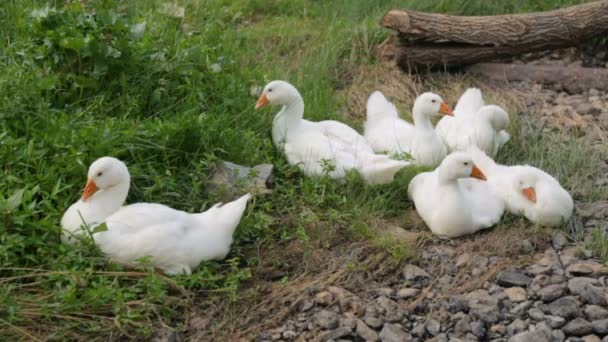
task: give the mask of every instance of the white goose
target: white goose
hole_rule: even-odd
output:
[[[367,119],[364,126],[364,136],[375,152],[394,154],[409,153],[414,159],[416,165],[435,166],[439,164],[447,154],[447,149],[442,139],[438,136],[433,127],[430,117],[441,114],[452,115],[451,109],[447,106],[439,95],[428,92],[418,96],[414,103],[412,112],[413,116],[413,125],[400,118],[395,106],[385,98],[381,92],[377,91],[372,93],[367,102]]]
[[[119,159],[104,157],[91,164],[88,174],[89,178],[81,199],[69,208],[62,219],[62,226],[65,231],[62,240],[69,242],[72,235],[82,234],[82,219],[93,228],[105,221],[108,229],[93,234],[94,240],[106,257],[123,264],[131,264],[143,257],[150,257],[151,264],[169,274],[188,274],[204,260],[221,259],[228,254],[233,238],[233,233],[239,223],[251,195],[247,194],[236,200],[223,205],[219,203],[203,213],[192,214],[176,210],[160,204],[146,203],[138,203],[121,207],[129,187],[129,174],[125,165]],[[103,214],[114,211],[103,219]]]
[[[537,224],[547,226],[559,226],[568,221],[572,214],[574,206],[572,198],[568,192],[563,188],[555,178],[540,169],[527,165],[506,166],[498,164],[479,149],[472,147],[470,151],[476,164],[483,168],[486,173],[489,184],[504,201],[509,212],[518,215],[523,215],[529,220]]]
[[[450,151],[464,151],[470,146],[477,146],[489,155],[495,156],[501,146],[505,144],[511,137],[506,131],[509,123],[509,117],[507,112],[501,107],[494,105],[485,105],[480,90],[476,88],[469,88],[460,98],[454,110],[454,116],[442,118],[437,125],[436,130],[447,146]]]
[[[421,173],[412,179],[408,187],[409,198],[414,202],[416,210],[433,233],[443,238],[453,238],[472,233],[485,228],[489,228],[499,222],[504,210],[504,203],[486,183],[484,174],[473,162],[471,156],[463,152],[454,152],[446,157],[435,171]]]
[[[345,177],[347,170],[357,170],[368,183],[375,184],[391,183],[397,171],[411,163],[391,159],[385,155],[377,155],[358,132],[345,124],[332,120],[313,122],[303,119],[304,109],[303,99],[295,87],[285,81],[275,80],[266,85],[256,104],[256,109],[269,104],[282,105],[281,109],[275,116],[273,120],[272,134],[274,145],[278,148],[283,149],[290,165],[297,165],[308,176],[318,176],[327,173],[331,178],[338,179]]]

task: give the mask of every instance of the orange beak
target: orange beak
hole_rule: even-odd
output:
[[[453,116],[453,112],[452,110],[446,103],[442,102],[440,106],[440,108],[439,112],[446,115]]]
[[[529,200],[534,203],[536,203],[536,195],[535,190],[533,187],[530,187],[522,189],[522,194]]]
[[[92,195],[96,193],[99,189],[93,180],[89,179],[87,182],[85,187],[83,191],[82,198],[80,198],[84,201],[88,200]]]
[[[257,101],[255,107],[256,110],[270,103],[265,93],[262,93],[262,94]]]
[[[481,180],[486,181],[487,179],[483,172],[475,165],[473,165],[472,171],[470,175],[471,177],[476,178]]]

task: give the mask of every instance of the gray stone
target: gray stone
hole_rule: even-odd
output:
[[[587,335],[582,338],[583,342],[601,342],[601,340],[598,336],[594,335]]]
[[[440,332],[441,327],[440,323],[436,320],[432,319],[430,319],[426,324],[425,326],[426,330],[430,335],[435,336],[439,334]]]
[[[421,338],[425,336],[426,332],[426,325],[421,322],[416,322],[418,323],[414,323],[414,326],[412,330],[411,328],[411,332],[414,336],[419,337]]]
[[[342,288],[334,286],[332,286],[327,289],[333,296],[334,301],[338,301],[339,306],[342,312],[351,312],[358,316],[362,316],[365,312],[365,307],[359,298],[350,292]]]
[[[511,302],[516,303],[522,302],[526,300],[527,296],[526,292],[523,288],[519,287],[512,287],[505,289],[504,292],[508,297]]]
[[[553,336],[552,335],[552,331],[544,328],[540,328],[533,331],[522,332],[510,338],[508,342],[548,342],[552,341]]]
[[[600,320],[608,318],[608,311],[604,308],[597,305],[586,305],[584,311],[586,318],[591,321]]]
[[[509,269],[502,271],[499,275],[497,279],[497,284],[504,287],[512,287],[516,286],[523,287],[527,287],[531,283],[531,279],[527,276],[521,271],[514,269]]]
[[[608,274],[608,267],[599,264],[587,262],[576,263],[571,265],[567,267],[566,271],[573,276],[585,276],[589,275],[600,276]]]
[[[404,299],[408,299],[417,296],[420,291],[419,289],[409,288],[405,288],[398,290],[396,294],[397,298]]]
[[[603,320],[598,320],[594,321],[591,323],[592,327],[592,329],[595,334],[604,335],[608,334],[608,319],[601,319]]]
[[[537,294],[541,300],[545,302],[549,302],[561,297],[565,294],[567,288],[565,284],[552,284],[544,287],[537,291]]]
[[[540,321],[544,320],[545,316],[545,315],[540,309],[536,308],[531,308],[528,313],[529,317],[536,321]]]
[[[527,330],[528,326],[528,324],[522,320],[518,318],[512,322],[512,323],[507,326],[507,331],[508,335],[512,335],[510,336],[516,335]]]
[[[592,326],[590,322],[584,319],[580,318],[575,318],[567,323],[562,329],[567,335],[580,336],[589,335],[592,331]]]
[[[505,325],[501,324],[495,324],[490,327],[490,337],[494,337],[503,336],[507,331],[507,329]]]
[[[581,298],[584,303],[595,305],[606,306],[607,304],[606,295],[603,289],[599,288],[588,283],[583,286],[583,289],[580,295]]]
[[[567,319],[575,317],[578,313],[580,305],[580,303],[575,297],[571,296],[565,296],[567,297],[562,297],[548,304],[544,305],[540,307],[545,313],[549,313],[552,315],[559,316]]]
[[[346,313],[346,315],[351,315],[349,316],[345,316],[340,318],[339,321],[339,326],[341,327],[345,327],[351,330],[352,332],[355,328],[357,319],[352,313]]]
[[[386,323],[380,332],[379,336],[382,342],[403,342],[410,341],[414,338],[410,334],[406,333],[403,328],[400,324],[396,324]]]
[[[321,310],[314,315],[314,322],[320,327],[324,329],[334,329],[338,327],[338,314],[335,312],[327,310]]]
[[[270,188],[272,184],[273,164],[262,164],[251,167],[242,166],[226,161],[219,161],[215,166],[212,177],[206,191],[217,193],[221,193],[221,200],[224,202],[230,201],[246,192],[251,192],[255,194],[262,194],[271,192]]]
[[[486,334],[486,330],[483,322],[477,321],[475,321],[471,323],[471,327],[470,328],[473,335],[480,339],[484,337]]]
[[[552,235],[552,243],[553,247],[557,250],[561,250],[564,247],[568,245],[568,240],[564,234],[562,232],[558,231],[554,231]]]
[[[375,328],[377,329],[382,327],[384,323],[383,321],[376,317],[370,316],[365,316],[364,319],[365,323],[371,327]]]
[[[473,319],[481,320],[489,324],[497,323],[501,317],[500,311],[498,307],[498,300],[494,297],[489,295],[487,291],[483,290],[476,290],[466,295],[468,300],[469,314]]]
[[[448,305],[449,311],[452,312],[466,311],[469,309],[468,306],[468,300],[464,297],[459,295],[457,296],[452,296],[449,298]]]
[[[356,334],[367,341],[378,341],[379,339],[378,333],[365,324],[362,320],[357,320],[356,325]]]
[[[515,315],[517,316],[521,316],[527,312],[533,304],[533,302],[531,301],[527,301],[520,303],[513,307],[510,311],[510,313]]]
[[[411,264],[407,264],[402,271],[402,274],[405,280],[409,282],[424,282],[430,280],[431,278],[430,274],[425,271],[418,266]]]
[[[282,337],[287,340],[294,340],[297,335],[298,334],[294,331],[292,330],[287,330],[282,333]]]
[[[561,327],[565,324],[566,320],[564,318],[557,316],[550,315],[546,315],[545,317],[546,321],[551,328],[556,329]]]
[[[308,299],[304,299],[299,305],[299,309],[301,312],[305,312],[309,310],[314,306],[314,302],[312,300]]]
[[[431,342],[447,342],[449,341],[447,335],[442,333],[426,341]]]
[[[150,341],[153,342],[180,342],[183,340],[180,334],[174,330],[166,327],[158,331],[151,337]]]
[[[398,304],[394,301],[386,297],[382,296],[376,300],[379,305],[384,311],[384,316],[386,320],[391,323],[397,322],[401,320],[403,316],[403,312],[399,309]]]
[[[566,337],[565,333],[563,331],[559,330],[553,330],[552,334],[551,338],[552,337],[551,341],[554,342],[561,342],[565,341]]]
[[[331,304],[333,301],[333,296],[330,292],[326,291],[318,292],[315,296],[315,302],[320,305],[326,306]]]
[[[378,296],[382,296],[389,297],[393,296],[394,292],[394,290],[390,288],[386,287],[382,287],[384,288],[380,288],[376,289],[376,293]]]
[[[342,337],[349,335],[352,331],[345,327],[339,327],[339,328],[328,331],[323,333],[319,335],[319,340],[325,342],[325,341],[336,340]]]
[[[584,291],[585,287],[589,284],[594,286],[599,285],[599,281],[597,279],[586,277],[577,277],[570,279],[568,282],[568,288],[570,292],[572,294],[581,296]]]
[[[457,321],[454,327],[454,333],[458,336],[465,336],[470,330],[470,324],[471,322],[469,316],[465,315],[463,318]]]
[[[471,259],[471,255],[468,253],[463,253],[458,256],[456,260],[456,265],[457,267],[461,267],[466,265],[470,263]]]

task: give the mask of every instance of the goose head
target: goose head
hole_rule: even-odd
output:
[[[536,186],[539,179],[534,169],[530,167],[522,167],[516,174],[514,178],[514,186],[517,193],[522,198],[532,203],[536,203],[537,199]]]
[[[272,81],[265,86],[260,96],[255,105],[255,109],[258,109],[266,105],[282,105],[286,106],[296,101],[301,101],[301,97],[299,93],[295,87],[289,83],[285,81],[280,80]]]
[[[87,175],[88,179],[82,195],[82,201],[86,201],[99,191],[105,191],[117,186],[118,185],[129,184],[130,180],[130,175],[127,166],[121,161],[112,157],[103,157],[98,159],[90,165]]]
[[[434,93],[430,92],[426,92],[417,97],[414,103],[413,110],[413,114],[421,114],[429,116],[446,115],[453,116],[453,113],[451,109],[443,100],[440,96]]]
[[[489,122],[492,127],[497,131],[504,130],[508,128],[509,122],[509,116],[507,112],[502,108],[498,106],[494,105],[488,105],[482,107],[478,112],[479,115]]]
[[[443,160],[438,169],[440,179],[448,181],[452,181],[461,178],[468,178],[470,177],[479,179],[484,181],[487,180],[483,172],[475,165],[471,156],[463,152],[454,152],[449,155]]]

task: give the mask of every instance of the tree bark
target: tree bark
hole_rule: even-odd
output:
[[[495,58],[514,56],[527,52],[572,46],[594,37],[600,37],[608,31],[608,0],[600,0],[566,8],[545,12],[522,14],[490,16],[457,16],[396,9],[388,11],[383,17],[381,25],[396,31],[399,39],[394,41],[397,61],[402,67],[408,68],[464,65]]]
[[[551,65],[510,64],[488,63],[479,63],[468,68],[468,72],[495,81],[503,81],[507,82],[518,81],[531,81],[539,83],[554,85],[570,93],[579,93],[587,89],[594,88],[600,90],[608,90],[608,69],[604,68],[591,68]]]

